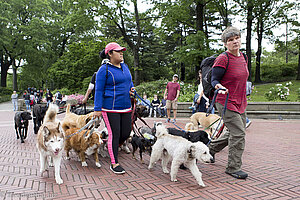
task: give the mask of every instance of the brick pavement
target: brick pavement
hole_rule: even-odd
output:
[[[109,158],[99,158],[102,166],[99,170],[92,160],[87,160],[89,167],[82,167],[80,162],[75,161],[75,154],[71,154],[71,160],[62,160],[61,174],[64,181],[63,185],[56,185],[54,178],[54,169],[52,168],[41,177],[39,173],[39,155],[36,148],[32,122],[30,122],[29,137],[23,145],[16,139],[13,122],[14,113],[10,111],[0,111],[0,199],[98,199],[296,199],[300,197],[300,125],[299,120],[280,121],[268,120],[255,120],[247,131],[246,142],[246,147],[243,159],[243,169],[250,174],[248,180],[237,180],[224,173],[227,160],[227,148],[216,155],[216,164],[198,164],[199,168],[203,175],[203,180],[206,185],[206,188],[199,187],[190,172],[181,170],[178,173],[178,183],[171,182],[169,175],[163,173],[159,162],[152,172],[148,171],[149,155],[144,155],[145,164],[140,164],[138,160],[133,160],[130,154],[120,153],[120,162],[127,171],[126,175],[115,175],[109,169]],[[187,119],[178,119],[178,125],[183,127]],[[152,125],[154,120],[148,117],[147,122]],[[59,118],[63,118],[63,114],[59,114]]]

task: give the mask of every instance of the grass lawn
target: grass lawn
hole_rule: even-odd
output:
[[[254,83],[254,90],[253,90],[251,95],[250,96],[250,100],[247,101],[252,102],[268,102],[269,100],[265,97],[265,93],[269,91],[270,88],[275,86],[275,85],[280,83],[284,85],[286,85],[284,84],[290,81],[286,81],[284,82],[271,83],[256,85]],[[299,91],[300,87],[300,81],[298,80],[293,80],[291,86],[289,86],[290,91],[290,95],[288,96],[287,101],[292,102],[299,102],[300,100],[300,95]],[[283,100],[275,100],[279,102]]]

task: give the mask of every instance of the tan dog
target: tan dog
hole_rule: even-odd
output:
[[[70,104],[68,104],[66,110],[66,114],[62,122],[62,127],[64,131],[65,131],[71,128],[81,128],[87,124],[92,118],[93,116],[93,112],[90,113],[86,115],[78,115],[74,113],[70,112]]]
[[[223,124],[223,122],[218,126],[219,123],[221,119],[221,117],[215,114],[211,114],[208,116],[207,117],[205,112],[196,112],[198,113],[194,113],[190,118],[190,119],[196,129],[198,127],[198,123],[205,129],[211,125],[212,124],[213,124],[208,130],[209,135],[212,137],[212,135],[215,131],[217,128],[217,126],[219,130],[220,128]]]
[[[62,155],[62,151],[64,147],[64,132],[59,121],[56,117],[59,107],[51,103],[45,115],[44,122],[39,129],[37,137],[37,147],[40,154],[40,171],[41,175],[47,170],[48,166],[52,166],[52,160],[54,165],[55,171],[55,179],[57,184],[62,184],[63,182],[60,175],[60,167]]]
[[[101,134],[99,131],[95,130],[90,134],[91,130],[89,130],[85,129],[78,133],[72,136],[69,136],[78,131],[79,131],[79,128],[72,128],[66,130],[66,135],[65,150],[67,155],[66,159],[70,159],[69,154],[70,149],[74,149],[77,153],[81,162],[83,167],[87,166],[87,164],[85,160],[85,155],[90,155],[94,154],[95,163],[97,167],[101,167],[101,165],[99,162],[98,153],[97,151],[100,146],[103,142],[101,138]]]

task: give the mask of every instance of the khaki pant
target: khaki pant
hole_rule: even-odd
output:
[[[245,144],[245,133],[246,117],[246,113],[240,114],[227,109],[225,113],[224,119],[223,119],[226,127],[227,127],[229,131],[226,131],[221,137],[216,140],[211,142],[209,146],[209,148],[212,153],[216,153],[219,152],[228,145],[228,161],[227,165],[226,172],[231,173],[241,170],[242,162],[242,155],[244,150]],[[219,113],[222,113],[223,107],[220,103],[216,103],[216,107],[217,107]]]
[[[173,110],[177,110],[178,105],[177,101],[173,100],[166,100],[166,107],[167,109],[171,109],[171,106]]]

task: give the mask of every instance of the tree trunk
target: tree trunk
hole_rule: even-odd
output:
[[[12,63],[13,75],[13,89],[14,91],[18,91],[17,80],[17,68],[15,62],[15,58]]]
[[[185,67],[184,63],[181,62],[180,64],[181,66],[181,74],[180,79],[181,81],[185,81]]]
[[[246,45],[246,54],[248,58],[248,67],[249,75],[248,80],[251,81],[252,76],[251,67],[252,69],[251,62],[252,53],[251,46],[251,34],[252,30],[253,16],[253,4],[252,0],[251,0],[248,2],[247,9],[247,28]]]
[[[256,64],[255,83],[260,83],[262,82],[260,76],[260,65],[261,61],[262,45],[263,28],[263,20],[261,16],[258,20],[257,27],[258,46],[258,49],[256,53]]]
[[[202,31],[203,33],[204,29],[204,7],[205,5],[203,1],[201,0],[202,1],[197,1],[196,4],[196,29]]]
[[[300,34],[298,37],[298,72],[296,80],[300,80]]]
[[[141,33],[140,20],[138,11],[137,0],[134,0],[133,3],[134,3],[134,7],[135,17],[138,35],[137,34],[136,44],[134,50],[135,50],[134,55],[134,66],[136,70],[134,80],[135,78],[135,85],[139,85],[140,83],[139,70],[139,51],[141,43]]]
[[[197,1],[196,2],[196,30],[204,33],[204,8],[206,3],[205,0],[199,0]],[[198,65],[195,66],[195,79],[199,78],[198,77],[198,71],[200,70],[200,66],[202,61],[204,58],[203,56],[199,56],[198,59]],[[202,50],[204,49],[199,49]],[[204,47],[204,44],[203,45]]]
[[[12,63],[12,61],[8,61],[8,60],[7,56],[4,55],[2,51],[1,50],[1,55],[0,53],[1,59],[0,57],[1,61],[1,87],[7,87],[7,74],[9,67]]]

